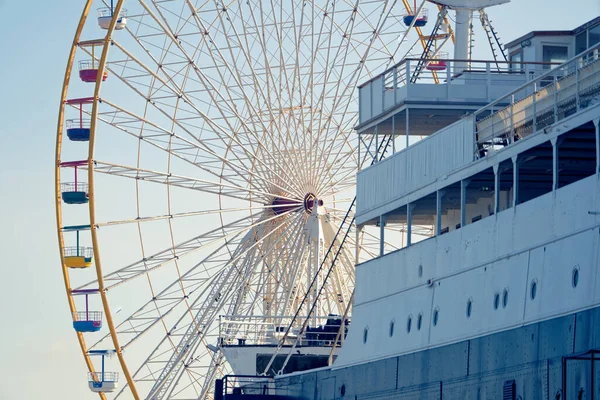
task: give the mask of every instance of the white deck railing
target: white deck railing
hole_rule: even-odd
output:
[[[407,59],[359,86],[359,115],[361,124],[381,114],[408,99],[454,100],[461,99],[484,101],[491,101],[506,93],[511,88],[515,88],[544,74],[551,64],[534,62],[512,63],[498,61],[458,60],[449,60],[437,59],[425,59],[421,65],[418,59]],[[438,69],[435,71],[429,70],[428,67]]]
[[[505,147],[515,141],[539,131],[584,108],[596,97],[600,96],[600,60],[599,55],[600,43],[579,55],[505,95],[474,113],[476,124],[475,153],[477,158],[485,156],[489,150]]]

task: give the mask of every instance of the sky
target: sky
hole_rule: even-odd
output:
[[[0,244],[2,251],[0,293],[0,400],[45,398],[68,400],[97,399],[87,388],[86,370],[71,323],[61,272],[55,224],[54,193],[54,157],[58,104],[68,52],[84,0],[61,0],[28,2],[0,0],[0,15],[11,16],[3,19],[0,38],[0,213]],[[572,29],[600,14],[600,0],[578,0],[576,8],[566,1],[552,0],[513,0],[510,4],[490,9],[489,14],[494,26],[505,43],[532,30]]]

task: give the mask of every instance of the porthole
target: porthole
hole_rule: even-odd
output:
[[[410,333],[412,325],[412,315],[410,315],[407,320],[407,326],[406,324],[407,333]]]
[[[579,278],[579,266],[575,266],[573,269],[572,274],[572,284],[573,288],[576,288],[578,284]]]
[[[508,301],[508,289],[505,288],[503,292],[502,300],[502,304],[503,308],[506,308]]]
[[[392,337],[394,333],[395,318],[394,320],[393,318],[390,322],[389,331],[389,336]]]
[[[555,400],[561,400],[562,398],[562,393],[559,389],[555,394]]]
[[[469,298],[467,302],[466,313],[467,318],[470,318],[472,311],[472,299]]]
[[[366,343],[368,338],[368,329],[370,328],[366,327],[364,328],[363,339],[363,343],[367,344]]]
[[[499,293],[495,293],[494,297],[493,306],[496,311],[499,307],[500,297]]]
[[[421,329],[422,321],[422,313],[419,313],[418,317],[417,318],[417,330],[420,330]]]
[[[530,291],[530,296],[531,300],[534,300],[536,296],[537,290],[537,282],[535,279],[531,282]]]
[[[340,387],[340,392],[341,396],[345,396],[346,392],[346,388],[345,384],[342,384],[341,389]]]
[[[422,277],[423,273],[423,269],[422,265],[419,265],[418,270],[418,276],[419,278]]]
[[[439,310],[436,308],[433,313],[433,326],[436,326],[438,322],[439,314]]]

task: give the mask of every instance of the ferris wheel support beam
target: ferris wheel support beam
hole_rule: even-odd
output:
[[[64,130],[64,114],[70,80],[76,52],[78,47],[79,40],[92,5],[92,0],[87,0],[83,8],[80,19],[73,38],[63,81],[58,117],[56,142],[55,151],[55,202],[57,230],[60,253],[62,273],[70,311],[72,316],[77,311],[73,297],[69,273],[64,257],[63,250],[65,246],[63,233],[62,210],[61,179],[61,158],[62,142]],[[90,373],[95,373],[95,368],[89,356],[83,333],[77,332],[76,334],[83,357],[87,368]],[[103,392],[97,393],[102,400],[106,400],[106,395]]]
[[[104,287],[103,275],[102,271],[97,234],[95,210],[95,200],[93,164],[98,111],[101,84],[107,60],[112,34],[114,30],[123,5],[124,0],[117,0],[117,4],[113,10],[114,14],[106,34],[100,60],[98,66],[98,71],[94,91],[90,129],[88,163],[89,209],[92,242],[98,283],[98,287],[111,337],[123,373],[128,383],[132,395],[136,400],[140,399],[121,350],[110,308]]]

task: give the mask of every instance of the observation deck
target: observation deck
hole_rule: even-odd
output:
[[[437,58],[429,59],[406,59],[379,75],[359,86],[359,123],[356,129],[359,135],[368,134],[387,134],[402,135],[407,133],[407,110],[410,109],[409,135],[429,135],[449,125],[467,113],[472,112],[497,99],[509,91],[535,79],[548,71],[553,64],[537,62],[512,62],[469,60],[441,60]]]

